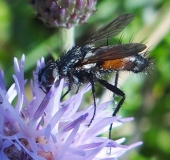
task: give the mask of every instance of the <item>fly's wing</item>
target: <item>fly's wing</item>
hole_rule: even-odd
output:
[[[134,14],[125,14],[118,16],[118,17],[108,24],[102,27],[93,35],[91,37],[86,43],[87,44],[91,44],[89,45],[96,44],[103,41],[103,40],[107,40],[109,38],[116,36],[131,22],[134,17]]]
[[[84,59],[82,63],[81,64],[85,65],[83,64],[95,63],[102,62],[108,60],[112,60],[119,59],[130,56],[135,55],[144,50],[147,48],[145,44],[137,43],[128,43],[130,44],[126,44],[114,45],[114,46],[112,45],[100,47],[93,51],[93,52],[92,56],[86,58],[86,56]]]

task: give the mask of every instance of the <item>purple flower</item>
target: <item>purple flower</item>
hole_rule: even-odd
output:
[[[120,125],[124,122],[132,120],[132,118],[121,119],[120,117],[111,117],[111,113],[107,112],[107,109],[110,102],[105,103],[98,106],[96,115],[90,127],[87,126],[91,119],[93,112],[93,105],[89,106],[82,110],[78,111],[84,95],[90,88],[88,84],[83,87],[79,92],[61,103],[60,99],[64,85],[64,80],[62,79],[58,87],[52,86],[51,90],[45,95],[36,81],[38,75],[34,74],[34,81],[31,81],[31,93],[32,97],[29,101],[24,90],[27,80],[24,79],[24,68],[25,56],[23,55],[20,62],[14,57],[14,66],[15,74],[13,75],[14,83],[7,91],[4,82],[4,74],[1,70],[0,79],[0,155],[1,159],[17,159],[32,160],[30,159],[39,160],[65,160],[69,159],[80,160],[88,160],[95,159],[93,160],[115,158],[120,156],[128,150],[142,144],[142,142],[140,142],[127,146],[121,144],[125,139],[123,138],[115,141],[102,137],[97,136],[107,131],[107,127],[111,122],[115,126]],[[36,74],[44,65],[44,59],[42,58],[37,64]],[[111,153],[107,155],[107,151],[111,148]]]
[[[97,0],[31,0],[31,2],[30,2],[37,14],[37,17],[43,21],[47,26],[51,27],[55,27],[55,26],[59,27],[63,27],[70,28],[75,24],[80,23],[85,23],[90,16],[95,12],[95,6],[97,2]]]

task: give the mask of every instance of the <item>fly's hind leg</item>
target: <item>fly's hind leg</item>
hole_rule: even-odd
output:
[[[115,94],[122,97],[115,109],[112,115],[112,116],[116,116],[117,113],[121,107],[125,100],[125,93],[118,88],[117,87],[117,82],[114,84],[116,85],[113,85],[104,80],[98,79],[98,82],[103,86]],[[111,135],[112,125],[111,123],[109,130],[109,137],[111,140]],[[118,79],[118,75],[117,73],[116,81],[119,80]]]

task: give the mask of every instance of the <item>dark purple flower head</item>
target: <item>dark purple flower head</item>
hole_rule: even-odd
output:
[[[85,23],[90,16],[95,12],[95,6],[97,2],[97,0],[31,0],[31,4],[36,12],[37,13],[37,17],[43,21],[47,26],[51,27],[55,27],[55,26],[59,27],[63,27],[70,28],[74,25],[78,23]]]
[[[72,96],[68,99],[60,103],[60,99],[64,84],[64,80],[62,79],[58,87],[52,86],[50,91],[45,95],[39,87],[36,81],[38,75],[34,74],[34,81],[31,81],[31,92],[32,96],[31,101],[28,100],[24,89],[27,81],[24,78],[24,68],[25,56],[23,55],[20,61],[15,58],[14,61],[14,66],[15,74],[13,75],[14,83],[7,91],[4,82],[4,73],[0,71],[0,150],[0,158],[6,160],[6,159],[43,160],[68,160],[72,159],[77,160],[83,160],[115,158],[121,156],[124,152],[141,144],[141,142],[128,146],[120,145],[125,139],[123,138],[115,141],[102,137],[98,137],[98,135],[106,131],[106,129],[111,122],[115,126],[120,125],[124,122],[132,120],[132,118],[122,119],[119,117],[111,117],[111,114],[107,110],[109,102],[102,104],[97,107],[97,112],[93,122],[89,128],[88,125],[93,113],[93,105],[85,108],[84,110],[78,111],[84,95],[89,89],[89,85],[84,86],[79,92],[79,93]],[[37,64],[36,73],[44,66],[44,59],[41,59]],[[107,150],[111,148],[111,153],[107,154]]]

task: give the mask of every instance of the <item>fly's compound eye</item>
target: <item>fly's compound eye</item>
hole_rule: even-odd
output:
[[[49,91],[54,82],[55,81],[59,80],[59,76],[58,67],[57,67],[55,62],[52,63],[51,61],[51,64],[49,64],[39,71],[38,76],[38,81],[41,89],[46,93]]]

